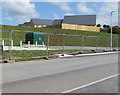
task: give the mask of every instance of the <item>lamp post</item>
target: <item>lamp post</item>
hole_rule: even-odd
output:
[[[114,12],[116,11],[111,11],[111,37],[110,46],[110,50],[112,50],[112,16],[113,12]]]

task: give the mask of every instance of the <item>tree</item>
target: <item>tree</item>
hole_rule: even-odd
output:
[[[104,23],[103,28],[110,28],[110,26],[109,25],[105,25]]]
[[[109,33],[110,26],[105,24],[104,24],[102,29],[101,27],[101,32],[105,32]]]
[[[31,22],[26,22],[23,24],[29,24]]]
[[[106,28],[110,28],[110,26],[108,25],[106,25]]]
[[[120,34],[120,27],[116,26],[113,26],[112,29],[112,33],[115,34]],[[109,28],[109,33],[111,33],[111,28]]]
[[[103,28],[107,28],[107,24],[106,26],[104,23]]]
[[[97,24],[97,27],[101,27],[101,24]]]

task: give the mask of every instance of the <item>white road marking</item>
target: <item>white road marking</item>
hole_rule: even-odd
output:
[[[111,76],[98,80],[99,81],[95,81],[88,84],[83,85],[79,87],[69,90],[62,92],[61,95],[67,93],[69,93],[76,90],[90,86],[95,84],[109,79],[117,76],[120,75],[120,74],[116,74]]]

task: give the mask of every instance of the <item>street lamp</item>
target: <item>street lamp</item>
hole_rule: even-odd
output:
[[[111,11],[111,37],[110,46],[110,50],[112,50],[112,16],[113,12],[114,12],[116,11]]]

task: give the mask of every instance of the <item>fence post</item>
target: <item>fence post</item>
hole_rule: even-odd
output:
[[[35,46],[37,47],[37,40]]]
[[[2,45],[5,46],[5,42],[6,41],[2,40]]]
[[[117,38],[117,49],[116,47],[117,51],[119,48],[118,44],[119,46],[119,38]]]
[[[108,41],[107,45],[106,50],[108,50],[109,44],[109,42],[110,38],[108,36]]]
[[[22,48],[22,41],[20,41],[20,48]]]
[[[30,49],[30,41],[28,41],[28,46]]]
[[[97,50],[98,49],[99,37],[99,35],[97,38],[96,49]]]
[[[82,35],[82,52],[84,49],[84,35]]]
[[[64,52],[65,40],[65,34],[62,34],[62,43],[63,41],[62,46],[62,56],[64,56]]]
[[[49,46],[50,38],[50,34],[48,34],[47,45],[46,52],[46,56],[48,59],[49,53],[48,54],[49,50],[48,52]]]
[[[11,46],[12,40],[12,34],[13,30],[11,30],[9,36],[9,60],[11,60],[12,56],[11,48],[12,44]]]

